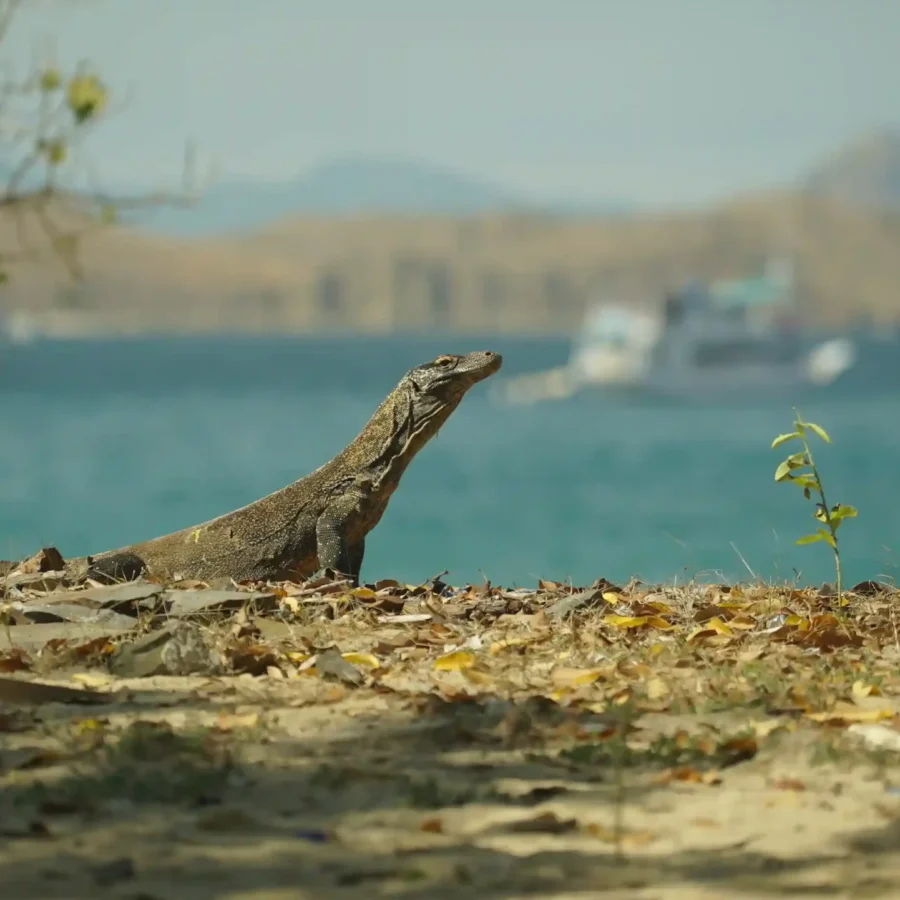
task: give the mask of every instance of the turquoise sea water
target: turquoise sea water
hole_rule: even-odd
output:
[[[900,557],[900,349],[886,343],[866,348],[859,369],[833,391],[713,406],[630,397],[589,396],[527,408],[500,408],[489,402],[484,384],[467,397],[439,435],[413,462],[378,529],[370,535],[363,577],[419,581],[448,568],[452,582],[482,579],[532,585],[539,576],[585,583],[600,575],[619,582],[633,575],[649,580],[749,577],[738,553],[759,576],[815,582],[829,579],[833,570],[827,546],[796,547],[794,539],[812,528],[811,507],[793,487],[775,484],[771,475],[780,456],[769,448],[772,436],[789,429],[793,405],[828,428],[835,442],[818,450],[830,502],[853,502],[860,515],[842,531],[847,578],[897,577]],[[1,349],[0,364],[0,557],[15,558],[52,543],[67,556],[98,551],[182,528],[249,502],[313,470],[351,439],[406,368],[441,353],[489,347],[504,354],[503,375],[559,364],[566,357],[566,341],[436,337],[320,340],[244,338],[44,342]]]

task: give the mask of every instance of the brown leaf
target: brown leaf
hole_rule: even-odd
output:
[[[0,656],[0,672],[7,673],[30,670],[32,666],[30,658],[22,649],[15,648]]]
[[[893,589],[888,585],[871,580],[865,580],[853,586],[849,592],[862,596],[869,597],[885,593],[892,592]]]
[[[663,783],[669,783],[673,781],[713,785],[721,783],[721,776],[715,770],[705,771],[701,771],[689,766],[682,766],[669,769],[664,771],[661,775],[658,780]]]
[[[226,651],[226,655],[234,671],[238,673],[248,673],[255,676],[264,675],[269,666],[278,665],[278,655],[267,645],[255,642],[249,639],[241,639]]]
[[[444,832],[442,819],[436,818],[429,818],[420,823],[420,830],[426,832],[440,834]]]

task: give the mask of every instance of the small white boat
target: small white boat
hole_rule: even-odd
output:
[[[706,284],[694,282],[668,293],[660,307],[650,310],[614,303],[594,304],[588,310],[580,333],[575,337],[567,364],[556,369],[509,378],[492,386],[492,397],[501,403],[528,403],[567,397],[589,388],[631,387],[654,393],[685,396],[709,396],[726,393],[784,392],[807,385],[830,384],[855,364],[855,344],[844,338],[825,341],[808,350],[798,325],[791,266],[779,261],[768,266],[764,274],[755,278]]]

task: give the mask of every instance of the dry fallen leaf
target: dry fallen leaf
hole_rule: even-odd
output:
[[[573,687],[591,684],[603,675],[603,670],[599,668],[589,669],[557,667],[552,670],[551,677],[552,682],[556,685],[564,687]]]
[[[628,629],[646,627],[650,627],[662,630],[668,630],[674,627],[671,623],[660,617],[651,615],[637,616],[627,616],[614,614],[610,614],[603,617],[603,621],[607,624],[617,628]]]

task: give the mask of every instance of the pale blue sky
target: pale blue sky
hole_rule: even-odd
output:
[[[21,18],[7,45],[22,60],[38,38],[54,35],[65,64],[87,55],[116,88],[129,89],[128,106],[90,140],[91,156],[118,183],[178,174],[185,137],[216,158],[223,173],[287,177],[326,157],[356,153],[398,154],[443,163],[538,196],[623,197],[651,203],[695,202],[786,181],[841,142],[867,130],[900,124],[900,0],[339,0],[66,0],[44,4]]]

